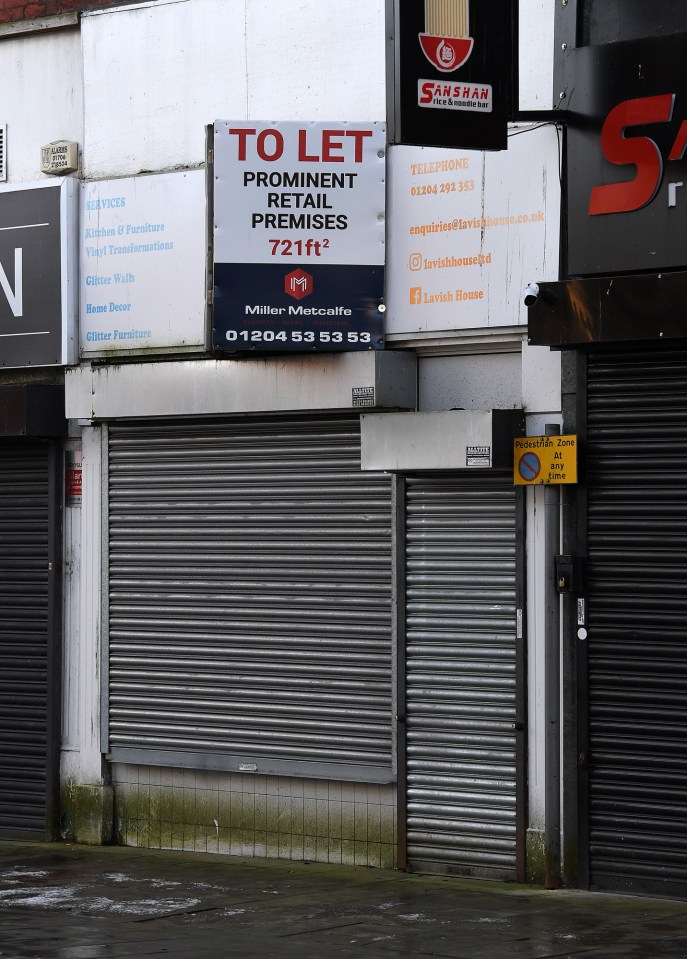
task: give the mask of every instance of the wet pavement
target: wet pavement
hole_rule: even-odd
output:
[[[119,957],[168,956],[172,959],[223,957],[292,959],[432,957],[451,959],[683,959],[687,956],[687,903],[533,887],[420,876],[380,870],[116,847],[96,847],[0,842],[0,959],[115,959]]]

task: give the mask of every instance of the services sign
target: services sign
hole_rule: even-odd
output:
[[[84,356],[159,352],[204,351],[206,339],[206,219],[205,176],[202,170],[85,183],[82,190],[81,231],[81,352]]]
[[[384,344],[384,272],[385,126],[380,123],[254,123],[222,121],[214,124],[214,267],[213,348],[222,351],[342,351],[382,349]]]

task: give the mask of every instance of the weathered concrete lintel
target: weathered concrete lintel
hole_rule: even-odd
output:
[[[26,36],[32,34],[40,34],[49,31],[78,28],[80,19],[79,13],[68,13],[59,15],[19,21],[10,23],[0,24],[0,40],[12,38],[18,36]]]

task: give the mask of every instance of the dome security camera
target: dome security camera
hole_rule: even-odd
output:
[[[538,299],[540,294],[540,289],[537,283],[530,283],[526,288],[524,292],[524,302],[525,306],[530,307],[534,306]]]

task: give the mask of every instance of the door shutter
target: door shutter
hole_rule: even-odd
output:
[[[516,714],[517,710],[518,658],[516,631],[516,497],[511,477],[485,475],[463,477],[407,479],[406,540],[406,600],[407,852],[410,865],[420,870],[515,880],[518,839]]]
[[[590,880],[600,888],[687,896],[687,352],[675,350],[663,353],[591,354],[588,365],[588,677],[589,688]]]
[[[49,698],[48,694],[49,524],[49,445],[23,441],[0,443],[0,836],[47,838]]]
[[[391,498],[389,477],[360,472],[359,417],[246,418],[212,423],[148,423],[111,426],[109,433],[109,741],[113,758],[131,758],[131,750],[155,751],[159,761],[280,771],[336,775],[344,766],[363,779],[390,779],[391,740]]]

